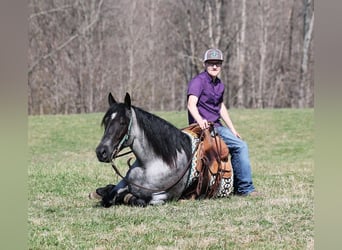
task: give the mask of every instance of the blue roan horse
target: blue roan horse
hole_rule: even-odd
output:
[[[108,97],[109,107],[102,121],[105,131],[100,143],[96,149],[97,159],[102,162],[112,162],[119,151],[126,147],[130,147],[136,158],[136,160],[127,173],[125,177],[116,186],[112,185],[99,189],[97,193],[101,193],[102,200],[102,204],[107,207],[114,204],[126,203],[127,204],[144,206],[148,204],[161,204],[169,200],[175,200],[179,199],[186,186],[189,173],[189,166],[192,156],[192,143],[190,137],[174,126],[170,123],[160,118],[137,107],[131,105],[131,100],[128,92],[125,97],[124,103],[117,103],[110,92]]]

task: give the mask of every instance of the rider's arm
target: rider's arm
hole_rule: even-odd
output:
[[[224,103],[222,101],[220,109],[220,115],[223,120],[226,124],[231,130],[233,134],[234,134],[238,137],[240,137],[240,136],[236,130],[235,130],[234,126],[230,117],[227,109]]]
[[[198,97],[194,95],[189,95],[188,100],[188,106],[187,104],[188,109],[192,116],[196,121],[202,129],[208,128],[208,122],[205,118],[204,120],[201,115],[200,115],[197,107]]]

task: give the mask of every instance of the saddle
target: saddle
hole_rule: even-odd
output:
[[[210,198],[219,196],[218,193],[223,185],[221,182],[226,179],[232,179],[233,172],[230,160],[229,159],[229,150],[227,146],[224,142],[215,132],[213,124],[211,122],[208,129],[202,130],[197,123],[195,123],[183,129],[183,131],[198,139],[199,143],[193,159],[193,162],[195,159],[195,169],[197,178],[195,180],[183,193],[183,198],[187,199]]]

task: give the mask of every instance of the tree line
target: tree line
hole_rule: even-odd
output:
[[[186,106],[186,91],[189,80],[203,70],[202,60],[205,50],[212,47],[221,49],[224,54],[224,62],[220,77],[226,85],[224,101],[228,107],[245,108],[302,108],[313,107],[314,101],[313,64],[313,40],[314,8],[312,0],[170,0],[134,0],[130,1],[116,0],[29,0],[28,35],[28,113],[32,115],[41,114],[61,114],[99,112],[106,110],[108,92],[112,92],[117,100],[122,100],[126,92],[130,93],[134,105],[150,110],[184,110]]]

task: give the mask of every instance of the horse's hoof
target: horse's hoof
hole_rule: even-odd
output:
[[[145,200],[138,198],[130,193],[129,193],[125,194],[125,195],[123,199],[123,203],[131,206],[135,206],[144,207],[148,205],[146,203]]]
[[[111,184],[106,185],[108,186],[98,188],[96,189],[96,193],[101,197],[105,197],[105,196],[109,195],[109,194],[114,187],[115,189],[115,185]]]
[[[145,207],[147,206],[146,202],[142,199],[136,198],[135,197],[131,199],[130,200],[129,204],[132,206]]]
[[[102,206],[106,208],[108,208],[112,206],[114,204],[110,201],[108,201],[102,200],[101,203]]]
[[[88,196],[90,200],[91,199],[100,200],[103,198],[101,196],[96,193],[96,191],[92,191],[94,192],[90,192]]]

